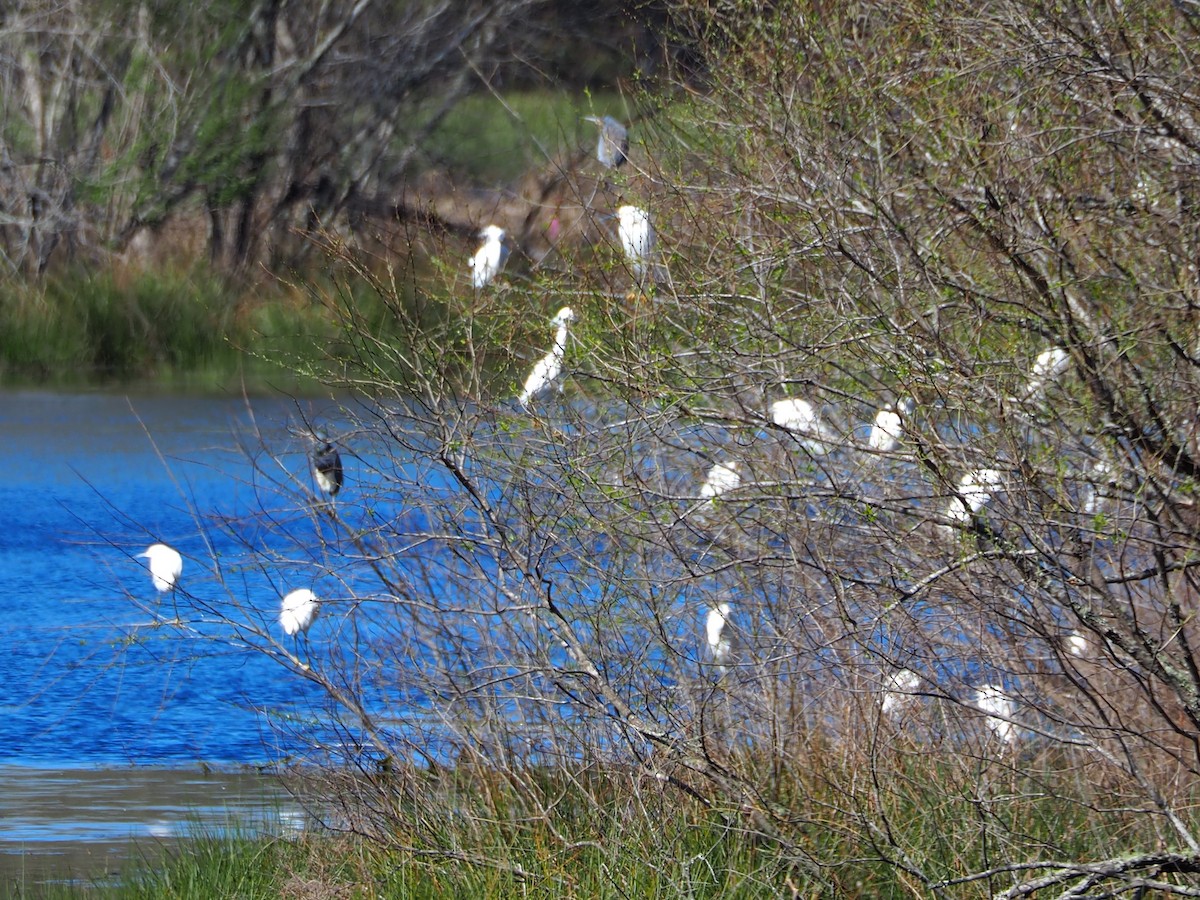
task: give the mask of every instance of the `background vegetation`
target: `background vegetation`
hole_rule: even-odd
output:
[[[317,73],[337,57],[292,35],[291,54],[246,20],[239,46],[260,81],[216,83],[142,166],[166,192],[130,191],[122,221],[148,222],[181,191],[208,198],[212,258],[238,265],[260,241],[275,254],[297,227],[337,265],[303,291],[339,335],[322,367],[327,380],[354,391],[336,428],[350,479],[335,503],[321,502],[294,468],[295,447],[257,447],[263,515],[228,527],[246,536],[246,564],[315,589],[325,602],[319,641],[292,643],[232,590],[223,606],[180,599],[183,621],[158,623],[253,647],[326,690],[330,707],[310,735],[323,790],[316,810],[361,853],[406,860],[416,877],[469,893],[865,896],[1093,897],[1200,894],[1200,659],[1196,651],[1200,348],[1196,275],[1200,108],[1194,52],[1200,16],[1188,3],[773,4],[681,0],[669,9],[677,54],[666,54],[626,169],[526,181],[498,211],[523,256],[487,291],[467,290],[443,191],[431,191],[425,219],[389,197],[405,246],[428,254],[430,269],[400,266],[349,230],[360,198],[386,196],[438,119],[400,115],[421,91],[372,92],[372,109],[320,106]],[[462,94],[488,55],[521,55],[505,24],[545,12],[529,3],[499,9],[388,7],[390,36],[407,10],[426,13],[415,59],[462,61]],[[550,343],[549,316],[569,304],[577,316],[565,357],[565,391],[520,410],[515,385]],[[651,287],[622,260],[607,218],[623,200],[651,211],[664,275]],[[323,194],[316,174],[260,162],[271,135],[291,135],[292,165],[333,159],[351,175]],[[401,50],[367,42],[349,71],[385,82]],[[731,603],[730,655],[716,659],[702,632],[709,610]],[[867,437],[879,409],[912,398],[897,445]],[[41,268],[49,240],[36,228],[8,245],[18,268]],[[701,491],[712,465],[734,463],[741,483],[712,498]],[[374,5],[360,2],[311,33],[348,35]],[[264,207],[288,209],[279,239],[246,224]],[[817,415],[803,426],[780,420],[772,405],[803,398]],[[327,877],[351,891],[389,879],[368,867]],[[550,242],[538,208],[576,238]],[[337,120],[304,140],[304,116]],[[305,115],[279,118],[298,96]],[[359,303],[377,296],[386,317]]]

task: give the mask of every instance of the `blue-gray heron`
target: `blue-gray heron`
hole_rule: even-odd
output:
[[[316,444],[311,455],[310,462],[315,483],[320,491],[332,498],[339,492],[344,483],[344,470],[340,454],[334,445],[323,434],[317,433],[313,435]]]
[[[595,123],[600,129],[596,152],[596,156],[599,162],[607,168],[619,168],[627,159],[629,145],[627,129],[618,121],[614,118],[606,115],[602,118],[593,116],[584,117],[584,121]]]

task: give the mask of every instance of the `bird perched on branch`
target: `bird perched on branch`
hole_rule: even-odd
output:
[[[1033,400],[1039,397],[1045,390],[1049,383],[1055,380],[1067,371],[1071,361],[1068,352],[1060,347],[1051,347],[1042,351],[1036,358],[1022,395],[1022,400]]]
[[[344,471],[340,454],[334,445],[321,432],[313,435],[316,444],[309,459],[315,483],[319,491],[332,498],[337,495],[344,483]]]
[[[730,625],[732,614],[732,605],[728,602],[722,602],[708,611],[705,623],[706,639],[712,661],[722,672],[732,658],[733,652],[733,638]]]
[[[904,438],[904,419],[912,414],[915,408],[915,401],[911,398],[906,398],[893,405],[887,404],[877,412],[868,439],[868,446],[873,450],[887,453],[894,452],[900,445]]]
[[[503,268],[510,252],[504,242],[506,231],[493,224],[482,229],[479,236],[484,242],[469,262],[472,272],[472,281],[474,288],[481,289],[491,282]]]
[[[655,234],[648,211],[631,205],[623,205],[617,210],[618,226],[618,235],[627,259],[636,275],[640,278],[653,273],[652,258],[655,241]]]
[[[292,591],[282,598],[279,620],[281,627],[287,635],[294,636],[307,632],[319,613],[320,601],[311,589],[298,589]]]
[[[898,669],[886,680],[882,696],[881,711],[886,715],[899,711],[911,702],[914,694],[920,686],[920,677],[910,669]]]
[[[553,347],[542,359],[537,362],[527,378],[517,400],[522,408],[527,408],[531,402],[555,389],[562,390],[561,378],[568,336],[568,325],[576,319],[573,309],[563,306],[550,322],[557,328]]]
[[[769,408],[770,417],[774,423],[800,438],[801,445],[812,455],[821,455],[829,452],[832,446],[825,441],[831,437],[815,408],[805,400],[797,398],[786,398],[772,403]]]
[[[148,559],[148,565],[154,586],[161,592],[173,591],[177,586],[182,573],[183,561],[181,555],[168,545],[156,542],[136,557]]]
[[[592,122],[600,127],[596,153],[596,157],[601,164],[608,168],[619,168],[627,159],[629,144],[627,129],[616,119],[607,115],[602,118],[593,116],[584,117],[584,121]]]
[[[998,686],[987,683],[976,690],[974,698],[975,707],[986,714],[985,723],[994,736],[1003,743],[1010,746],[1016,743],[1017,737],[1016,727],[1011,720],[1016,710],[1015,702]]]
[[[698,492],[701,498],[710,500],[730,490],[736,489],[741,483],[740,465],[736,460],[731,462],[714,464],[709,470]]]
[[[951,498],[945,514],[954,524],[963,526],[970,525],[973,517],[990,501],[995,491],[1003,485],[1004,476],[999,470],[986,468],[972,471],[962,476],[957,485],[957,495]]]

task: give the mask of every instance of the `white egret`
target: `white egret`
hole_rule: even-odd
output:
[[[618,208],[618,233],[624,252],[636,275],[640,278],[653,271],[651,262],[655,241],[655,233],[648,213],[643,209],[629,205],[624,205]]]
[[[487,225],[478,235],[484,242],[468,263],[472,269],[472,282],[475,289],[481,289],[491,282],[502,269],[510,252],[504,243],[505,231],[496,225]]]
[[[797,398],[786,398],[772,403],[768,409],[773,423],[802,438],[799,443],[812,455],[821,455],[829,452],[831,448],[826,441],[830,436],[819,414],[813,406],[805,400]]]
[[[985,723],[994,736],[1004,744],[1013,745],[1017,739],[1016,726],[1010,721],[1016,712],[1015,702],[998,685],[986,684],[975,690],[974,703],[976,707],[987,715]]]
[[[154,586],[161,592],[173,591],[177,587],[182,572],[183,562],[181,555],[168,545],[156,542],[136,557],[148,559],[148,565]]]
[[[728,602],[723,602],[710,609],[707,614],[705,624],[706,638],[711,658],[714,664],[722,671],[727,663],[731,660],[733,652],[733,644],[730,623],[732,615],[732,605]]]
[[[596,157],[601,164],[609,168],[618,168],[626,161],[629,145],[627,129],[616,119],[607,115],[602,118],[593,116],[584,117],[584,120],[598,125],[600,130],[596,152]]]
[[[523,389],[518,397],[518,402],[523,408],[527,408],[531,402],[556,388],[561,392],[562,386],[560,379],[562,372],[568,336],[568,325],[577,318],[570,307],[564,307],[551,319],[551,324],[557,326],[553,348],[542,359],[537,362],[524,383]]]
[[[881,706],[883,714],[887,715],[898,712],[911,703],[914,694],[920,686],[920,677],[910,669],[899,669],[894,672],[885,680]]]
[[[306,632],[316,619],[319,612],[320,602],[314,592],[309,589],[302,588],[292,591],[282,598],[279,620],[281,627],[287,635],[294,636]]]
[[[1089,479],[1084,485],[1080,492],[1080,509],[1083,514],[1090,517],[1095,516],[1101,512],[1104,505],[1105,495],[1101,490],[1102,486],[1107,488],[1112,482],[1113,466],[1104,460],[1097,460],[1091,467]]]
[[[1078,658],[1086,658],[1090,653],[1090,644],[1087,636],[1077,629],[1071,632],[1066,638],[1064,643],[1068,653],[1072,656]]]
[[[969,526],[973,517],[991,500],[994,492],[1002,486],[1005,476],[998,470],[985,468],[972,471],[962,476],[957,485],[957,496],[951,498],[945,514],[955,525]]]
[[[741,484],[740,464],[736,460],[731,462],[714,464],[709,470],[699,492],[700,497],[712,501],[712,499],[730,490],[736,489]]]
[[[311,455],[310,463],[315,483],[321,492],[333,498],[340,491],[344,482],[344,471],[340,454],[334,445],[322,433],[315,433],[314,438],[316,444]]]
[[[1040,396],[1051,381],[1056,379],[1066,372],[1070,364],[1070,357],[1065,349],[1058,347],[1051,347],[1042,351],[1036,358],[1022,395],[1023,400],[1033,400]]]
[[[887,404],[877,412],[868,439],[868,446],[873,450],[887,453],[894,452],[904,439],[904,419],[912,414],[915,408],[915,401],[911,398],[906,398],[895,404]]]

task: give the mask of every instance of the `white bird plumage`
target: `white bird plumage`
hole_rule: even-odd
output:
[[[705,623],[706,640],[713,663],[722,669],[732,659],[733,644],[729,626],[732,613],[732,604],[728,602],[722,602],[708,611]]]
[[[651,262],[655,241],[655,235],[648,211],[631,205],[623,205],[617,210],[618,224],[618,234],[625,254],[635,273],[641,277],[651,270]]]
[[[810,454],[819,455],[827,453],[832,448],[826,441],[831,437],[818,412],[811,404],[801,398],[786,398],[772,403],[768,410],[773,423],[801,438],[800,443]]]
[[[481,289],[491,282],[503,268],[508,256],[508,248],[503,244],[505,231],[496,225],[488,225],[480,231],[479,236],[484,242],[469,261],[472,272],[472,284],[477,289]]]
[[[1000,470],[984,468],[967,473],[960,478],[957,487],[957,496],[952,497],[946,511],[946,517],[957,525],[969,525],[972,519],[991,499],[994,492],[1002,486],[1004,478]]]
[[[881,706],[883,714],[888,715],[894,712],[898,712],[912,701],[914,692],[920,687],[920,677],[910,669],[899,669],[894,672],[885,680]]]
[[[562,307],[552,320],[550,324],[557,326],[553,348],[541,359],[537,362],[524,383],[523,388],[518,397],[519,404],[525,409],[533,401],[555,388],[562,389],[560,378],[562,372],[568,336],[569,324],[575,320],[575,315],[571,307]]]
[[[158,591],[163,592],[171,591],[177,587],[182,572],[183,562],[181,555],[168,545],[156,542],[136,557],[148,559],[148,565],[154,585]]]
[[[868,445],[871,450],[888,453],[894,452],[900,445],[904,438],[904,418],[911,415],[915,407],[915,401],[911,398],[905,398],[894,405],[889,403],[878,411],[868,437]]]
[[[737,488],[741,482],[740,465],[736,460],[725,463],[716,463],[709,470],[698,492],[701,498],[710,500],[730,490]]]
[[[975,690],[974,703],[978,709],[986,714],[985,723],[994,736],[1003,743],[1010,745],[1015,744],[1017,737],[1016,728],[1011,720],[1016,710],[1015,702],[998,685],[986,684]]]
[[[1036,358],[1022,395],[1025,400],[1033,400],[1042,394],[1049,383],[1064,374],[1070,365],[1070,357],[1066,350],[1060,347],[1051,347],[1042,351]]]
[[[301,588],[290,592],[282,598],[279,619],[280,624],[285,633],[291,637],[306,632],[316,619],[319,612],[320,602],[318,598],[311,589]]]
[[[1088,656],[1090,652],[1090,644],[1086,635],[1076,629],[1072,631],[1065,640],[1065,647],[1070,655],[1077,658],[1083,658]]]

